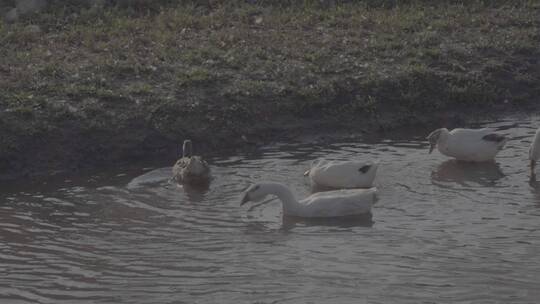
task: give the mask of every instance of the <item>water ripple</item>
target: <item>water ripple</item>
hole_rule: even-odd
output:
[[[212,159],[214,178],[210,189],[198,190],[169,183],[171,168],[145,169],[137,176],[116,172],[101,180],[96,176],[69,179],[51,188],[17,186],[18,191],[0,194],[0,298],[7,303],[349,303],[462,303],[475,302],[534,303],[540,296],[537,287],[540,276],[540,227],[540,184],[528,181],[526,163],[527,146],[539,120],[527,118],[521,121],[505,120],[488,125],[511,134],[511,139],[494,164],[464,164],[450,160],[437,153],[428,154],[424,138],[429,129],[395,139],[360,141],[283,144],[266,147],[256,154]],[[381,161],[376,184],[380,191],[380,200],[369,217],[346,220],[303,220],[281,216],[281,204],[275,200],[248,208],[239,206],[240,194],[254,181],[265,180],[286,182],[299,198],[309,194],[309,182],[301,175],[315,158],[328,156],[337,159],[376,159]]]

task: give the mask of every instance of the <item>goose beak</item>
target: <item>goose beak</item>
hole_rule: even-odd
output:
[[[241,201],[240,207],[241,206],[248,202],[249,200],[248,193],[245,193],[242,198]]]
[[[308,176],[310,172],[310,170],[306,170],[308,171],[305,171],[303,175],[306,176]]]

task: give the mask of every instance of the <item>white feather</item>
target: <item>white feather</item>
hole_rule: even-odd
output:
[[[364,161],[338,161],[319,159],[313,163],[308,175],[313,186],[318,186],[334,188],[367,188],[372,187],[375,178],[379,163],[378,162]],[[365,172],[360,169],[369,166],[369,169]]]
[[[502,149],[506,142],[506,139],[499,142],[495,141],[487,140],[484,137],[488,135],[498,135],[502,136],[502,134],[496,133],[491,129],[487,128],[479,129],[467,129],[457,128],[449,132],[447,129],[442,129],[437,144],[438,150],[444,155],[465,161],[474,161],[479,162],[493,160],[498,152]]]
[[[275,195],[282,201],[283,211],[284,215],[310,218],[335,217],[361,215],[370,213],[373,204],[377,201],[377,188],[361,189],[352,189],[321,192],[311,195],[306,198],[299,201],[295,198],[289,188],[284,185],[277,183],[260,183],[251,186],[245,193],[243,202],[259,200],[268,195]]]

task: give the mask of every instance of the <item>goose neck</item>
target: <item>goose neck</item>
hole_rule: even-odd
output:
[[[268,182],[267,187],[269,193],[275,195],[282,201],[284,210],[287,211],[292,209],[296,209],[300,204],[294,196],[290,189],[286,186],[282,184],[276,183],[269,183]]]
[[[441,131],[439,139],[441,141],[447,141],[447,140],[449,136],[449,130],[446,128],[442,128]]]

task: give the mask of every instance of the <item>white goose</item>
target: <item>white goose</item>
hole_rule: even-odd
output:
[[[332,161],[322,159],[318,159],[312,163],[310,170],[306,171],[303,176],[309,176],[309,177],[313,186],[336,188],[368,188],[372,187],[379,164],[378,162],[352,161]]]
[[[244,194],[240,205],[242,205],[250,201],[259,201],[263,199],[268,195],[276,195],[281,201],[284,215],[308,218],[321,218],[362,215],[370,213],[372,205],[377,201],[377,188],[363,189],[356,189],[340,190],[321,192],[311,195],[302,200],[298,201],[288,187],[279,183],[258,183],[249,187]]]
[[[530,147],[529,154],[530,165],[531,173],[531,177],[532,179],[536,179],[535,169],[536,163],[540,158],[540,127],[536,132],[536,133]]]
[[[430,144],[430,149],[429,153],[431,153],[436,145],[441,154],[455,158],[459,160],[466,161],[480,162],[493,160],[498,152],[502,149],[508,139],[503,134],[497,133],[488,128],[476,129],[467,129],[457,128],[450,131],[444,127],[436,130],[429,134],[427,138]]]
[[[207,185],[210,181],[211,178],[210,173],[210,168],[206,161],[205,161],[199,156],[192,156],[192,144],[191,140],[185,140],[183,144],[183,154],[181,158],[176,162],[172,169],[173,173],[173,179],[180,183],[195,185]]]

